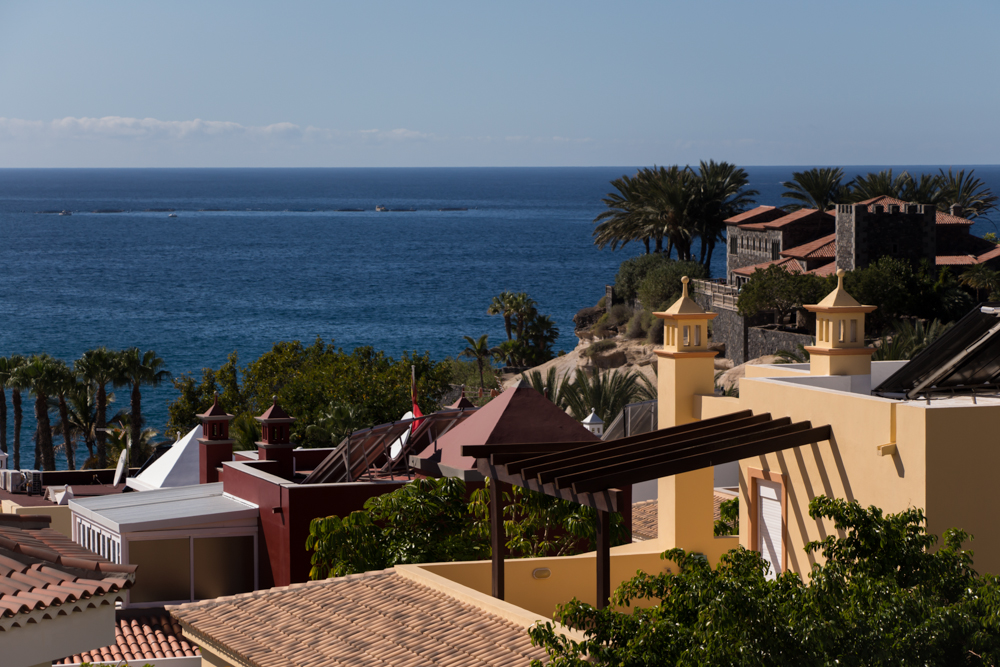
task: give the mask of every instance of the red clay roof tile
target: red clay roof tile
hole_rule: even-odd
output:
[[[772,206],[764,206],[762,205],[729,218],[724,221],[728,225],[740,225],[753,222],[758,223],[770,221],[788,215],[785,211],[779,208]]]
[[[803,259],[827,257],[835,257],[836,251],[836,234],[831,234],[810,242],[784,251],[779,254],[784,257],[790,257],[798,259]]]

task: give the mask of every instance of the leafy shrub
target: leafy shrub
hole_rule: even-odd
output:
[[[597,354],[614,349],[617,347],[616,343],[612,340],[599,340],[592,343],[587,349],[583,351],[582,355],[586,357],[591,357]]]
[[[626,302],[630,302],[636,298],[639,286],[648,273],[656,267],[673,262],[670,258],[663,254],[644,254],[623,261],[620,266],[615,278],[615,293]]]
[[[608,323],[612,326],[619,326],[627,322],[631,317],[633,312],[631,308],[624,304],[617,304],[606,314],[608,318]]]
[[[662,345],[664,340],[663,327],[663,320],[653,317],[650,311],[644,311],[644,323],[648,315],[649,321],[646,340],[648,344]]]
[[[605,322],[599,322],[591,328],[592,335],[599,339],[612,337],[616,334],[611,331],[607,323]]]
[[[599,300],[596,305],[597,308],[604,308],[606,305],[607,299],[607,295],[603,295]]]
[[[646,334],[646,330],[643,326],[642,322],[643,318],[643,314],[641,313],[635,313],[629,321],[626,330],[626,337],[629,339],[638,339],[643,338]]]
[[[637,294],[643,306],[648,309],[660,309],[668,307],[681,296],[682,292],[681,278],[685,276],[692,278],[707,278],[707,273],[703,265],[697,262],[687,261],[670,261],[657,265],[647,273],[637,289]]]

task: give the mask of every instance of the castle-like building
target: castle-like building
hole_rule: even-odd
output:
[[[831,275],[839,268],[846,270],[864,268],[879,257],[889,256],[917,261],[925,260],[936,266],[964,266],[983,263],[1000,268],[1000,247],[970,233],[973,221],[963,217],[963,209],[955,204],[946,214],[928,205],[918,205],[884,196],[853,204],[843,204],[830,211],[803,208],[790,214],[774,206],[760,206],[726,220],[728,233],[727,278],[730,284],[741,285],[758,269],[778,265],[793,273],[809,273],[822,276]]]

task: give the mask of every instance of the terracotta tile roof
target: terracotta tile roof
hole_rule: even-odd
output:
[[[60,533],[47,527],[51,517],[33,516],[1,515],[0,520],[0,617],[8,618],[35,610],[72,603],[128,588],[134,581],[135,565],[118,565],[74,543]]]
[[[832,258],[836,256],[836,233],[819,238],[813,241],[781,252],[781,256],[799,259],[821,258],[828,257]]]
[[[727,225],[741,225],[747,223],[753,222],[757,223],[770,221],[787,215],[785,211],[779,208],[772,206],[764,206],[762,205],[729,218],[724,221]]]
[[[499,667],[508,665],[521,667],[546,656],[543,649],[532,647],[525,628],[397,574],[393,569],[295,585],[166,608],[190,636],[198,640],[203,649],[218,649],[235,664],[259,667],[288,667],[300,665],[357,666],[489,665]]]
[[[935,264],[938,266],[948,266],[971,265],[978,264],[977,258],[975,256],[967,255],[938,255],[935,259]]]
[[[787,215],[771,221],[765,222],[745,224],[739,226],[744,229],[779,229],[795,223],[814,218],[824,219],[830,223],[835,223],[835,216],[828,212],[822,212],[815,209],[800,209]]]
[[[68,665],[89,662],[117,662],[123,660],[139,665],[145,660],[201,656],[200,649],[185,638],[179,624],[173,621],[165,612],[155,613],[151,612],[141,615],[131,615],[126,612],[119,612],[115,630],[116,643],[112,645],[74,655],[52,663],[56,665]]]
[[[901,207],[911,203],[887,196],[881,196],[858,202],[858,204],[867,205],[869,212],[873,212],[876,205],[888,206],[889,205],[896,205]],[[973,221],[968,219],[952,215],[946,212],[936,211],[936,217],[935,222],[939,225],[974,225]]]
[[[227,413],[219,404],[217,393],[213,405],[204,413],[195,415],[201,419],[208,418],[219,418],[223,417],[232,419],[234,416]]]
[[[294,421],[280,406],[275,399],[273,403],[263,414],[256,418],[258,420],[283,420]]]
[[[837,268],[835,260],[828,263],[806,272],[806,273],[822,277],[833,275],[836,271]]]
[[[802,269],[796,260],[792,258],[785,258],[780,260],[773,260],[764,262],[757,264],[736,269],[732,272],[738,275],[749,277],[758,269],[765,269],[773,265],[781,266],[792,273],[803,273]]]
[[[632,508],[633,535],[636,540],[652,540],[658,537],[658,499],[649,500],[633,503]],[[713,521],[719,520],[721,515],[720,507],[722,502],[733,499],[736,495],[714,489],[713,494]]]

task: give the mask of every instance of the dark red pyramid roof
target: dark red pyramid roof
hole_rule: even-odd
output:
[[[227,418],[231,419],[235,417],[227,412],[219,406],[218,395],[217,393],[213,404],[205,413],[197,415],[196,416],[202,419],[207,418]]]
[[[463,422],[452,429],[438,439],[436,445],[440,455],[440,463],[458,469],[475,470],[475,458],[462,456],[461,449],[463,445],[501,444],[520,443],[599,441],[598,437],[534,389],[526,382],[522,381],[517,387],[506,390]],[[418,457],[426,459],[435,455],[435,446],[432,442]]]
[[[447,407],[454,409],[469,408],[476,407],[473,403],[463,396],[455,402]]]
[[[270,408],[269,408],[261,415],[257,419],[261,421],[274,421],[272,420],[294,421],[280,406],[275,400]]]

